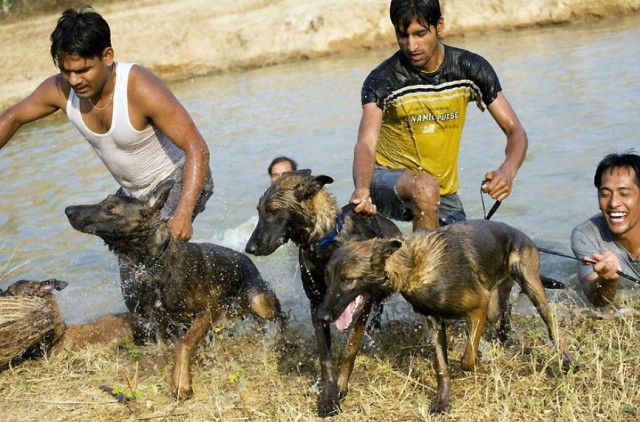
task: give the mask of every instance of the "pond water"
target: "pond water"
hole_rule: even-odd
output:
[[[540,246],[570,254],[569,236],[573,227],[597,212],[596,192],[592,182],[596,164],[606,153],[639,147],[640,115],[640,28],[640,15],[626,18],[445,39],[446,43],[474,51],[486,57],[498,71],[505,93],[526,128],[530,142],[529,153],[515,183],[513,192],[493,218],[523,230]],[[204,213],[196,219],[194,240],[212,242],[242,250],[257,220],[256,204],[269,182],[266,169],[273,156],[284,154],[295,158],[302,167],[333,177],[335,182],[327,187],[343,205],[352,191],[351,161],[360,115],[360,87],[367,73],[394,50],[380,49],[190,80],[170,85],[190,112],[209,145],[216,189]],[[66,280],[71,285],[57,295],[64,318],[71,323],[87,321],[101,315],[124,310],[116,260],[99,238],[73,231],[62,210],[68,205],[97,202],[118,187],[87,143],[63,116],[42,121],[24,128],[0,153],[0,288],[20,278],[42,279],[54,277]],[[479,187],[485,172],[496,168],[502,160],[506,141],[489,115],[470,105],[460,156],[461,194],[469,219],[484,217]],[[308,304],[301,287],[295,246],[287,245],[269,257],[252,258],[293,316],[306,319]],[[576,262],[542,254],[542,273],[570,284],[576,280]],[[493,203],[485,196],[487,209]]]

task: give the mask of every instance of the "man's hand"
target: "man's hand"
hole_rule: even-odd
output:
[[[375,215],[377,211],[377,207],[373,202],[368,189],[364,190],[357,190],[353,192],[350,199],[350,203],[355,204],[354,211],[359,214],[370,215]]]
[[[191,218],[187,217],[188,218],[180,217],[174,214],[167,222],[167,226],[173,238],[177,240],[184,241],[190,240],[193,234],[193,229],[192,225]]]
[[[583,257],[584,265],[593,265],[594,272],[585,277],[580,280],[580,284],[586,296],[590,302],[597,306],[602,306],[613,302],[617,291],[619,276],[617,272],[620,268],[620,263],[617,257],[611,251],[604,251],[601,253],[596,253],[589,257]]]
[[[609,251],[604,251],[601,253],[596,253],[589,257],[585,257],[585,259],[595,262],[593,265],[593,270],[597,273],[599,278],[606,281],[615,281],[620,277],[617,273],[621,268],[619,259],[616,255]]]
[[[510,195],[512,187],[513,178],[509,176],[503,171],[499,169],[499,170],[487,172],[485,175],[485,181],[482,185],[482,191],[490,195],[495,200],[502,201]]]

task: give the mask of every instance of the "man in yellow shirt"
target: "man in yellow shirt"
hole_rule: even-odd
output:
[[[486,173],[482,190],[494,199],[502,201],[511,193],[513,180],[525,157],[528,144],[526,133],[502,91],[497,75],[489,63],[479,55],[443,44],[440,39],[444,24],[438,0],[392,0],[390,8],[391,19],[395,29],[399,50],[370,73],[363,84],[362,93],[363,112],[354,153],[353,174],[355,189],[349,201],[356,204],[355,211],[366,214],[373,214],[377,211],[390,218],[405,221],[413,221],[413,228],[432,228],[466,219],[464,210],[458,195],[458,155],[467,106],[473,100],[482,111],[486,107],[507,138],[506,159],[497,169]]]

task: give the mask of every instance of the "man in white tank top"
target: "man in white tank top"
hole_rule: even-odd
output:
[[[61,72],[44,80],[30,95],[0,114],[0,149],[6,144],[21,126],[62,110],[92,146],[109,171],[120,185],[119,194],[146,199],[163,180],[171,179],[176,182],[161,213],[174,237],[179,240],[189,240],[193,235],[192,220],[201,211],[214,190],[209,165],[209,151],[205,142],[188,113],[162,81],[154,74],[141,66],[129,63],[115,62],[108,23],[98,14],[88,7],[79,10],[69,9],[63,12],[51,36],[51,56]]]

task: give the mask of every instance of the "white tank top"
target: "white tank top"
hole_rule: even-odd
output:
[[[113,100],[112,122],[109,130],[103,134],[93,132],[84,123],[80,109],[80,100],[72,89],[68,99],[66,113],[69,119],[78,129],[91,145],[114,178],[123,188],[128,195],[136,197],[143,197],[154,189],[158,183],[164,180],[178,167],[184,164],[184,151],[175,145],[160,129],[153,125],[141,131],[134,128],[130,123],[129,116],[127,90],[129,72],[133,64],[129,63],[117,62],[116,67],[116,77]]]

